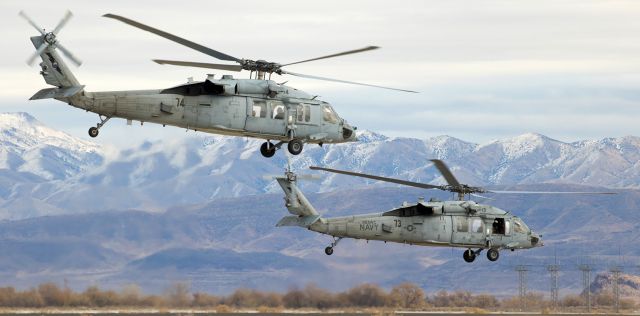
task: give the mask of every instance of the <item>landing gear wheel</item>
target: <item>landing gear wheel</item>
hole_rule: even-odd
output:
[[[297,155],[301,153],[303,149],[303,142],[299,140],[291,140],[288,144],[288,150],[291,154],[296,155]]]
[[[333,247],[329,246],[325,248],[325,254],[328,255],[332,255],[333,253]]]
[[[261,154],[265,157],[269,158],[274,156],[276,151],[276,149],[275,145],[269,142],[266,142],[261,145],[260,150]]]
[[[468,249],[463,253],[463,257],[466,262],[470,263],[474,261],[476,257],[476,256],[475,252],[470,249]]]
[[[487,258],[491,261],[497,261],[499,257],[499,251],[496,249],[492,248],[487,251]]]
[[[99,133],[99,129],[96,127],[92,127],[90,128],[89,128],[88,132],[89,136],[93,138],[97,137]]]

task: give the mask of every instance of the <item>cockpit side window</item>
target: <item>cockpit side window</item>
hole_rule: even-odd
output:
[[[337,115],[331,106],[327,105],[323,105],[322,108],[324,121],[330,123],[334,123],[332,124],[338,123],[338,119]]]
[[[520,219],[516,218],[515,218],[513,222],[514,224],[514,232],[517,233],[526,233],[526,230],[524,224]]]

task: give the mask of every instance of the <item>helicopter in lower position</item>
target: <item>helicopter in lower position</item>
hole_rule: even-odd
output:
[[[313,170],[319,170],[427,189],[437,189],[456,193],[459,199],[451,201],[428,200],[420,199],[414,204],[405,203],[400,207],[379,213],[329,218],[323,218],[314,208],[297,186],[297,175],[290,171],[275,178],[285,193],[285,204],[291,215],[283,217],[275,226],[299,226],[320,233],[332,236],[335,240],[324,250],[327,255],[333,254],[334,248],[342,238],[349,238],[401,243],[413,245],[467,248],[463,253],[463,259],[467,262],[473,262],[485,249],[488,260],[493,261],[499,260],[500,250],[526,249],[543,246],[542,236],[532,231],[523,220],[511,213],[490,205],[481,204],[465,199],[466,195],[482,197],[476,193],[555,194],[616,194],[609,192],[572,192],[492,191],[459,183],[444,162],[437,160],[431,160],[447,182],[447,185],[433,185],[340,170],[318,167],[309,167]]]
[[[304,144],[324,144],[356,141],[355,128],[339,116],[330,104],[295,88],[270,80],[272,74],[285,75],[410,92],[414,91],[398,89],[301,74],[283,70],[286,66],[373,50],[379,47],[373,46],[286,64],[281,64],[260,60],[240,59],[118,15],[108,14],[104,16],[160,36],[218,59],[236,63],[232,64],[218,64],[154,59],[155,63],[233,71],[247,70],[251,72],[250,79],[236,79],[229,75],[223,75],[219,80],[210,74],[205,81],[197,82],[190,79],[188,83],[165,89],[91,92],[85,90],[58,54],[58,49],[77,66],[82,62],[56,40],[58,34],[72,16],[69,11],[52,32],[46,32],[24,13],[19,13],[41,34],[30,38],[37,51],[26,62],[32,65],[39,56],[42,60],[40,72],[46,83],[56,87],[39,90],[30,100],[52,98],[99,115],[100,122],[88,131],[89,136],[96,137],[103,126],[112,118],[125,118],[129,125],[135,120],[179,127],[208,133],[266,139],[259,150],[264,157],[271,157],[286,143],[289,153],[296,155],[302,152]]]

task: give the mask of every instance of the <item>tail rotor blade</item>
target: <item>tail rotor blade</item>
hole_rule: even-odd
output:
[[[28,61],[26,61],[29,66],[33,66],[36,60],[44,51],[49,45],[49,43],[45,42],[36,50],[37,51],[26,60]]]
[[[55,28],[52,33],[56,35],[57,35],[60,30],[66,25],[73,15],[69,10],[67,10],[64,17],[63,17]]]
[[[58,49],[60,49],[63,54],[77,66],[80,66],[82,63],[82,61],[76,57],[67,49],[58,42],[55,44]]]
[[[22,17],[39,32],[40,32],[41,35],[45,35],[44,29],[37,25],[24,11],[20,11],[19,14]]]

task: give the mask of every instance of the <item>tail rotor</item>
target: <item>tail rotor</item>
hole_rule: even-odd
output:
[[[50,46],[57,48],[72,62],[77,66],[81,66],[82,61],[75,56],[58,41],[56,37],[62,28],[66,25],[73,15],[70,11],[67,11],[55,28],[51,32],[47,32],[30,18],[24,11],[20,11],[19,15],[23,18],[41,34],[43,40],[41,45],[37,48],[36,52],[27,59],[27,64],[31,66],[35,64],[36,59]]]

